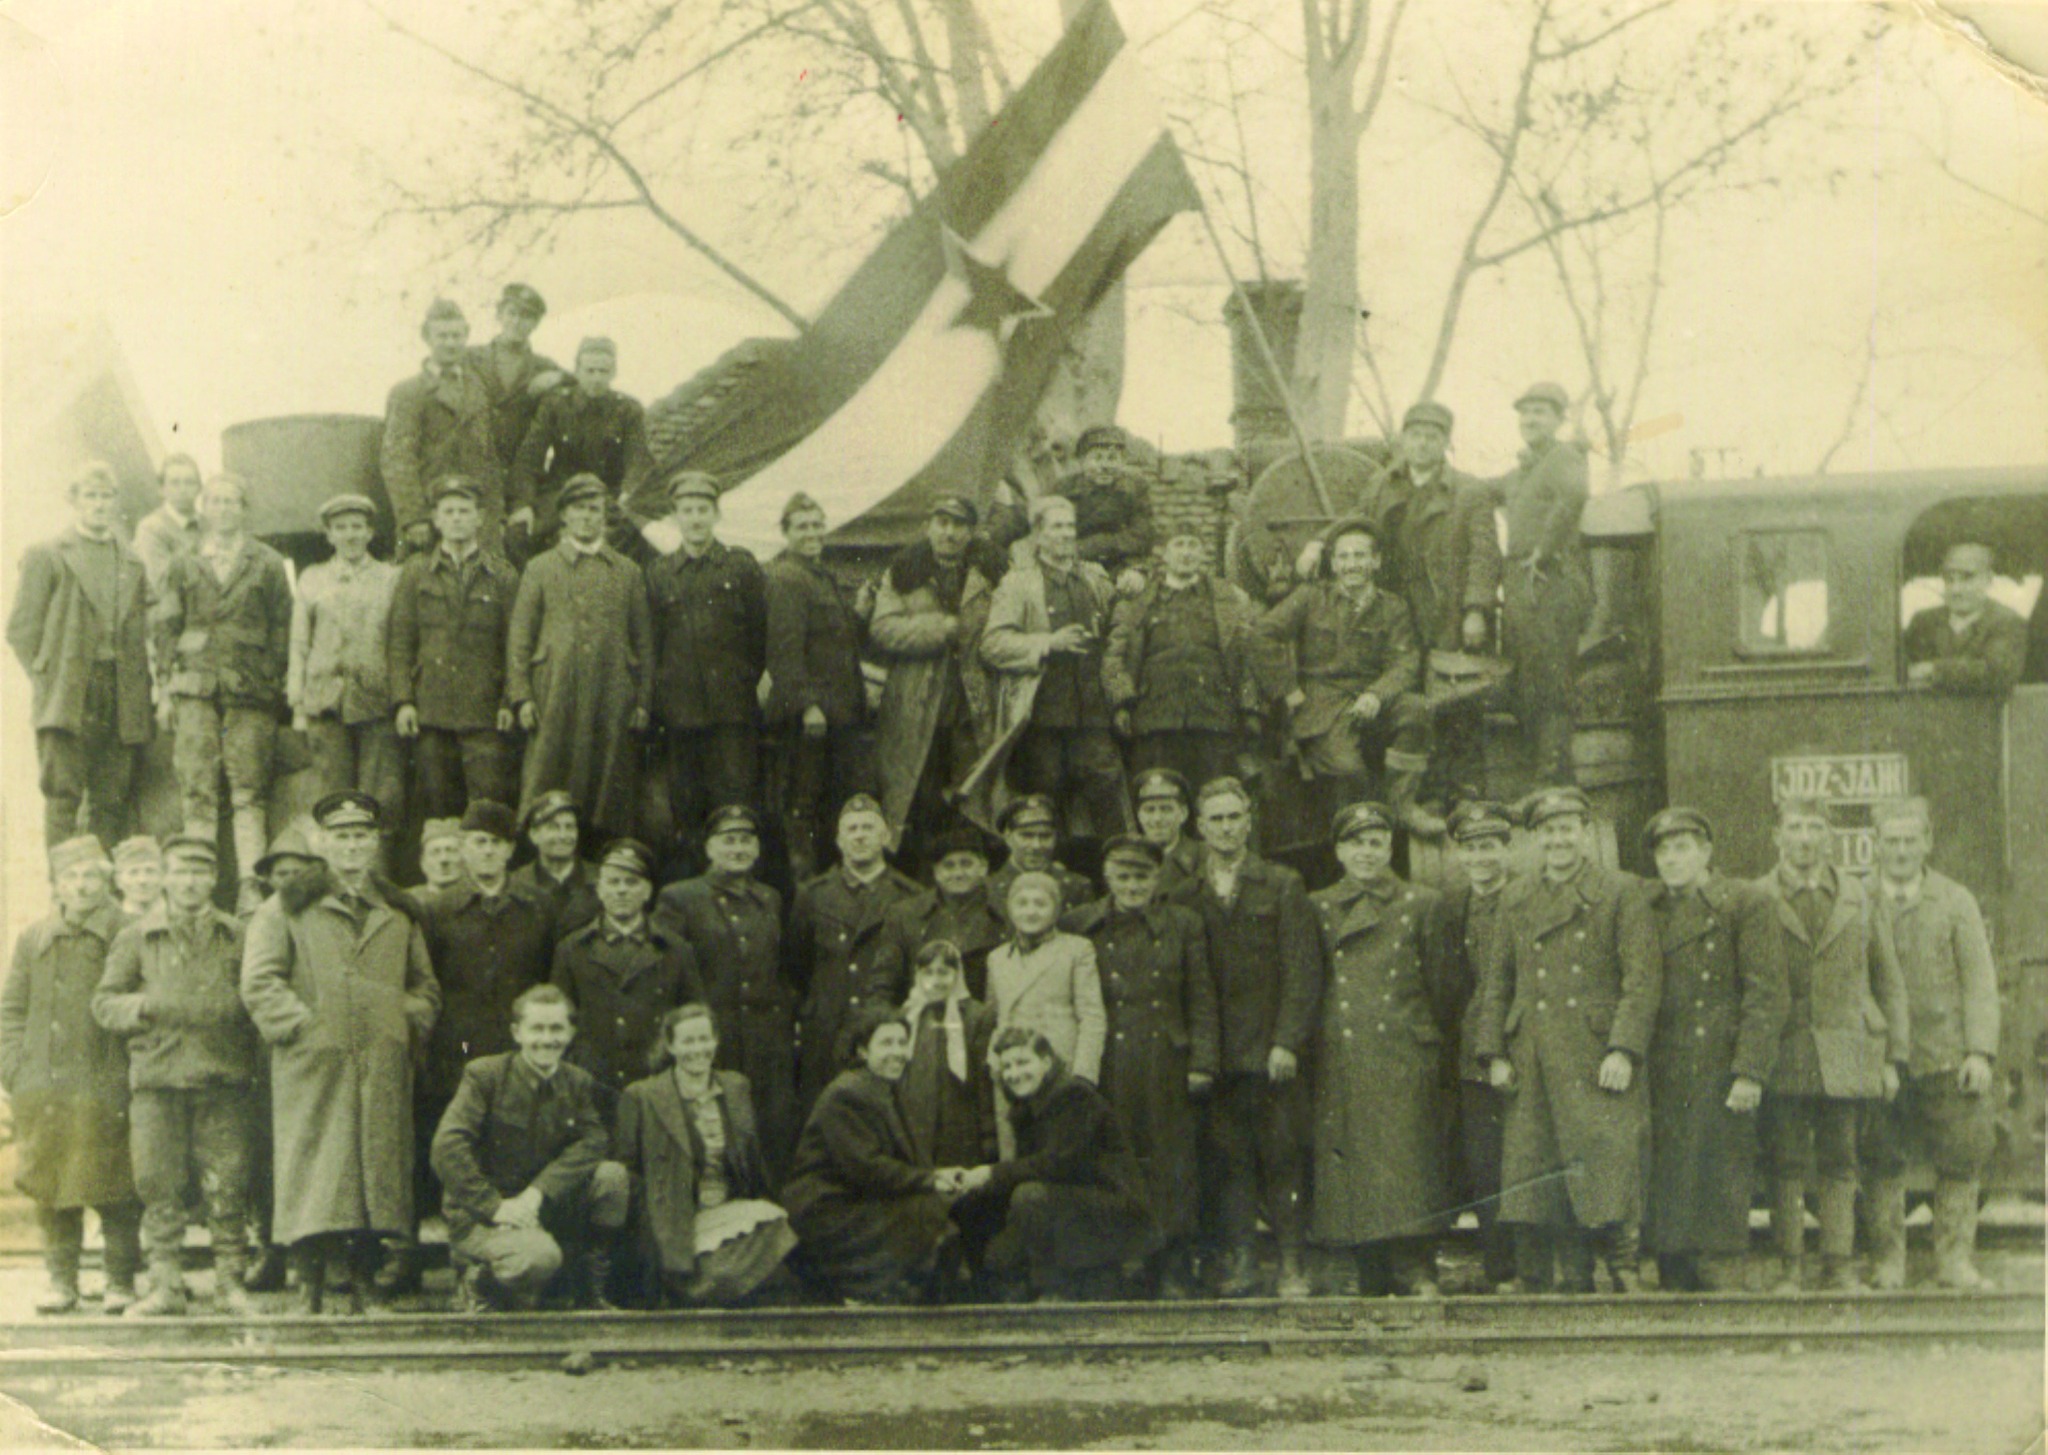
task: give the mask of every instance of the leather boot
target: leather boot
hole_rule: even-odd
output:
[[[1943,1177],[1938,1178],[1933,1205],[1933,1237],[1936,1255],[1936,1280],[1942,1287],[1963,1290],[1983,1290],[1990,1283],[1973,1265],[1978,1215],[1979,1183],[1974,1179]]]
[[[1558,1291],[1555,1268],[1556,1238],[1550,1229],[1531,1225],[1513,1227],[1517,1285],[1520,1292],[1532,1295],[1543,1295]]]
[[[1426,769],[1426,761],[1420,766],[1394,765],[1390,753],[1386,777],[1389,806],[1397,819],[1407,831],[1416,836],[1431,839],[1441,838],[1448,830],[1445,819],[1416,801]]]
[[[274,1244],[265,1243],[255,1258],[249,1261],[244,1278],[244,1288],[253,1293],[282,1292],[287,1286],[287,1262],[285,1250]]]
[[[1779,1179],[1772,1184],[1770,1217],[1773,1239],[1779,1262],[1778,1276],[1770,1292],[1781,1295],[1798,1295],[1802,1290],[1804,1231],[1804,1182],[1796,1179]]]
[[[1559,1291],[1568,1294],[1590,1294],[1594,1292],[1594,1258],[1593,1235],[1589,1230],[1575,1226],[1555,1233],[1559,1265]]]
[[[1870,1287],[1880,1290],[1897,1290],[1905,1287],[1907,1259],[1905,1224],[1904,1183],[1902,1176],[1872,1178],[1863,1188],[1866,1239],[1871,1261]]]
[[[1640,1232],[1638,1225],[1620,1222],[1606,1229],[1601,1239],[1613,1291],[1616,1295],[1628,1295],[1640,1292],[1642,1284]]]
[[[386,1247],[381,1264],[374,1276],[373,1284],[378,1296],[387,1300],[420,1291],[422,1281],[421,1256],[417,1243],[409,1239],[395,1239]]]
[[[1824,1290],[1840,1293],[1858,1293],[1867,1291],[1857,1272],[1854,1256],[1854,1211],[1857,1188],[1854,1180],[1823,1180],[1818,1189],[1819,1244],[1822,1262],[1821,1286]]]
[[[148,1292],[125,1311],[128,1317],[149,1317],[180,1316],[186,1312],[186,1293],[179,1254],[174,1250],[168,1252],[153,1252],[149,1258],[150,1284]]]
[[[298,1242],[290,1250],[290,1261],[296,1265],[301,1294],[301,1311],[307,1316],[320,1316],[324,1311],[327,1265],[326,1250],[316,1237]]]
[[[1154,1267],[1154,1282],[1155,1296],[1166,1301],[1186,1301],[1196,1295],[1190,1255],[1185,1245],[1176,1243],[1157,1255]]]
[[[246,1288],[245,1279],[247,1256],[246,1246],[239,1239],[225,1239],[217,1242],[214,1270],[214,1305],[221,1313],[230,1317],[247,1319],[260,1316],[261,1310]]]
[[[618,1307],[611,1299],[609,1291],[612,1274],[612,1253],[610,1247],[599,1245],[589,1249],[583,1254],[578,1307],[603,1311],[617,1311]]]

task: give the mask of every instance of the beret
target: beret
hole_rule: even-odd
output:
[[[1120,834],[1110,838],[1104,845],[1103,858],[1105,864],[1116,858],[1134,858],[1143,860],[1151,867],[1156,869],[1164,865],[1165,851],[1161,846],[1137,835]]]
[[[381,823],[383,809],[375,797],[359,790],[345,790],[325,796],[315,804],[312,811],[314,819],[322,828],[329,829],[348,827],[378,827]]]
[[[1533,829],[1552,818],[1567,814],[1576,814],[1590,820],[1592,813],[1591,803],[1582,791],[1574,787],[1559,787],[1539,791],[1528,803],[1523,816],[1528,826]]]
[[[562,487],[558,494],[556,503],[559,510],[587,500],[608,498],[609,492],[601,478],[593,473],[585,472],[572,476]]]
[[[1387,808],[1375,802],[1365,801],[1348,805],[1338,810],[1332,821],[1332,839],[1339,842],[1363,833],[1377,830],[1391,833],[1395,826],[1393,816]]]
[[[376,513],[376,507],[370,498],[360,493],[349,492],[334,496],[321,505],[318,512],[318,519],[324,525],[336,516],[351,513],[358,513],[374,521]]]
[[[634,874],[650,883],[654,881],[653,855],[646,845],[635,839],[623,837],[610,842],[603,851],[598,861],[598,867],[620,869]]]
[[[1058,820],[1054,804],[1048,796],[1041,794],[1028,794],[1015,799],[1004,808],[997,820],[997,830],[1002,833],[1007,833],[1014,829],[1041,824],[1057,828]]]
[[[161,864],[164,856],[156,840],[146,835],[135,835],[124,840],[112,850],[112,863],[117,870],[133,864],[148,863]]]
[[[542,794],[529,806],[524,817],[524,825],[529,830],[547,822],[563,813],[567,813],[580,819],[580,810],[572,795],[564,790],[551,790]]]
[[[511,841],[517,838],[517,823],[513,810],[503,803],[490,799],[476,799],[469,803],[460,822],[461,831],[487,833],[501,840]]]
[[[1512,833],[1513,821],[1506,808],[1489,800],[1469,800],[1456,804],[1447,821],[1448,832],[1454,840],[1463,841],[1489,837],[1509,838]]]
[[[96,837],[88,834],[75,836],[52,847],[49,851],[49,869],[53,877],[83,863],[110,870],[112,866],[104,848]]]
[[[1550,403],[1561,415],[1569,408],[1569,395],[1562,385],[1549,381],[1540,381],[1529,386],[1515,401],[1516,409],[1533,402]]]
[[[707,838],[726,832],[743,832],[759,836],[760,826],[758,815],[750,808],[744,805],[733,804],[716,808],[707,818],[705,832]]]
[[[1140,772],[1134,783],[1134,796],[1139,803],[1152,798],[1175,798],[1185,806],[1192,805],[1193,792],[1188,780],[1174,769],[1157,767]]]
[[[1665,838],[1679,833],[1693,833],[1712,843],[1714,837],[1711,825],[1703,813],[1690,807],[1674,806],[1660,811],[1649,820],[1643,831],[1643,843],[1652,849]]]
[[[1449,408],[1435,401],[1425,400],[1412,405],[1405,413],[1402,420],[1403,430],[1412,424],[1433,424],[1447,434],[1452,431],[1454,415]]]
[[[218,851],[216,843],[211,839],[203,835],[180,833],[167,837],[162,847],[162,857],[166,860],[174,858],[201,858],[211,865],[218,862]],[[117,866],[120,861],[117,853]]]

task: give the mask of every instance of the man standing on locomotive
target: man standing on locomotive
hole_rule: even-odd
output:
[[[523,282],[505,284],[495,313],[501,331],[487,343],[468,349],[467,364],[482,384],[491,414],[492,449],[501,469],[501,478],[510,479],[515,459],[543,398],[568,381],[568,375],[553,360],[534,351],[529,339],[546,313],[545,303],[538,291]]]
[[[1981,1176],[1995,1144],[1994,1062],[1999,1042],[2001,1009],[1995,968],[1979,905],[1966,888],[1927,866],[1932,844],[1930,808],[1923,798],[1880,803],[1874,810],[1879,871],[1873,914],[1879,943],[1896,956],[1908,999],[1909,1055],[1907,1074],[1889,1113],[1874,1118],[1862,1153],[1870,1178],[1864,1194],[1872,1230],[1873,1287],[1903,1287],[1905,1266],[1903,1179],[1909,1159],[1925,1157],[1936,1170],[1933,1231],[1937,1283],[1949,1288],[1980,1289],[1990,1285],[1973,1263]]]
[[[1502,635],[1506,652],[1513,664],[1515,712],[1530,747],[1538,782],[1573,783],[1572,745],[1577,648],[1594,604],[1590,571],[1580,536],[1580,519],[1590,491],[1583,447],[1557,439],[1569,401],[1563,386],[1548,382],[1533,384],[1515,403],[1524,448],[1517,469],[1503,481],[1507,539],[1503,583]]]
[[[401,561],[431,549],[435,536],[430,488],[445,476],[458,473],[474,483],[482,515],[481,541],[487,551],[496,551],[501,544],[505,519],[504,473],[493,445],[494,418],[490,397],[466,355],[469,326],[460,307],[446,298],[431,303],[420,330],[430,352],[419,373],[396,384],[389,393],[380,461],[381,471],[396,519],[398,538],[395,559]]]
[[[1594,862],[1589,801],[1577,788],[1556,788],[1537,794],[1526,814],[1541,856],[1541,875],[1515,890],[1480,983],[1483,1002],[1476,1049],[1496,1090],[1512,1090],[1504,1132],[1501,1219],[1516,1226],[1518,1275],[1526,1292],[1545,1292],[1553,1286],[1552,1255],[1562,1264],[1562,1292],[1592,1292],[1595,1242],[1606,1257],[1617,1292],[1634,1292],[1638,1278],[1638,1232],[1643,1209],[1643,1153],[1650,1109],[1642,1064],[1649,1051],[1661,995],[1661,959],[1657,927],[1637,880]]]
[[[1909,685],[1946,693],[2005,697],[2021,679],[2027,656],[2027,622],[2015,612],[1987,595],[1994,578],[1994,549],[1988,542],[1962,542],[1951,546],[1942,559],[1943,605],[1927,607],[1914,614],[1903,635]]]

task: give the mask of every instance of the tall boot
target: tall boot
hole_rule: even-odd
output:
[[[1599,1240],[1608,1267],[1613,1293],[1621,1295],[1635,1294],[1640,1291],[1642,1282],[1640,1230],[1637,1224],[1624,1222],[1610,1225],[1601,1233]]]
[[[1446,820],[1416,801],[1429,760],[1422,756],[1390,751],[1386,756],[1386,783],[1389,806],[1397,819],[1410,833],[1420,837],[1434,839],[1442,837],[1447,831]]]
[[[395,1237],[385,1246],[381,1264],[374,1276],[373,1285],[378,1295],[385,1300],[419,1292],[422,1282],[421,1251],[415,1239]]]
[[[1983,1290],[1990,1283],[1973,1265],[1977,1229],[1979,1184],[1977,1180],[1940,1176],[1937,1181],[1933,1209],[1933,1237],[1936,1255],[1937,1281],[1943,1287],[1965,1290]]]
[[[147,1293],[127,1309],[126,1316],[139,1318],[152,1317],[180,1316],[186,1312],[186,1295],[180,1251],[174,1247],[166,1249],[152,1248],[149,1259],[150,1285]]]
[[[324,1239],[317,1236],[303,1239],[292,1245],[289,1252],[290,1261],[296,1266],[302,1299],[302,1312],[309,1316],[318,1316],[324,1312],[328,1257]]]
[[[1831,1179],[1821,1182],[1818,1191],[1819,1244],[1822,1262],[1822,1288],[1834,1292],[1858,1293],[1867,1291],[1857,1272],[1854,1256],[1854,1214],[1857,1186],[1853,1179]]]
[[[1903,1176],[1872,1177],[1863,1188],[1866,1239],[1871,1261],[1870,1287],[1880,1290],[1897,1290],[1905,1287],[1907,1259]]]
[[[1770,1292],[1781,1295],[1795,1295],[1802,1292],[1805,1182],[1794,1177],[1773,1180],[1771,1191],[1771,1226],[1774,1244],[1779,1261],[1779,1276]]]
[[[612,1248],[601,1239],[589,1247],[582,1256],[581,1284],[577,1307],[605,1311],[617,1311],[618,1305],[609,1297],[613,1265]]]
[[[48,1288],[34,1305],[36,1313],[49,1315],[73,1312],[79,1305],[79,1269],[83,1238],[83,1209],[57,1209],[38,1203],[36,1209],[43,1245]]]
[[[1556,1236],[1550,1228],[1536,1225],[1514,1225],[1513,1230],[1518,1289],[1524,1294],[1548,1294],[1556,1291]]]

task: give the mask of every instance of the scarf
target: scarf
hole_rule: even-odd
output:
[[[956,1080],[964,1083],[968,1078],[967,1051],[961,1005],[965,997],[965,987],[956,980],[955,986],[943,1003],[943,1017],[941,1023],[947,1067]],[[915,1036],[920,1037],[924,1034],[923,1009],[933,1003],[923,998],[915,986],[902,1011],[914,1029]],[[917,1050],[914,1040],[912,1050]]]

